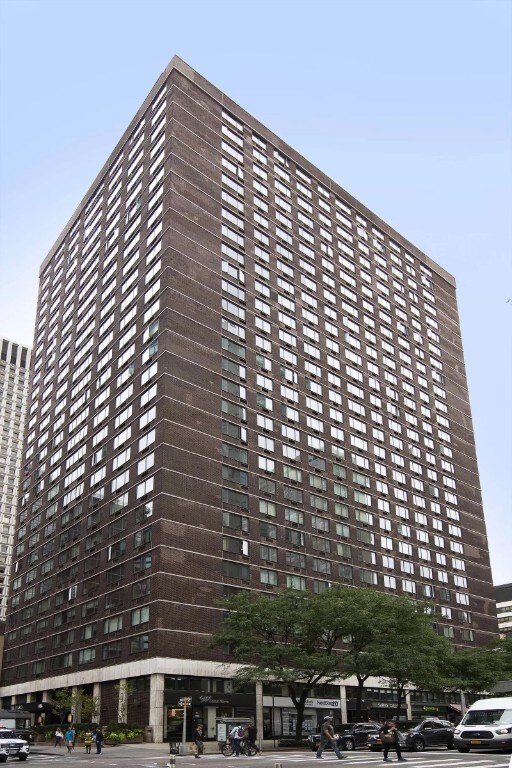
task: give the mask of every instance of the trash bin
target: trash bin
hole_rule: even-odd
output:
[[[144,738],[143,736],[144,742],[150,743],[153,743],[153,728],[145,725],[144,730]]]

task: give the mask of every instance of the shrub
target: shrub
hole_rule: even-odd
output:
[[[137,740],[138,739],[143,736],[143,730],[141,727],[111,722],[104,728],[105,738],[112,744],[118,744]]]

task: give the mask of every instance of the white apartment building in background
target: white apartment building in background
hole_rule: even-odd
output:
[[[18,486],[20,481],[23,434],[28,393],[31,349],[0,337],[0,513],[0,620],[5,620],[9,580],[11,572],[12,551]]]
[[[500,635],[502,638],[511,637],[512,639],[512,583],[500,585],[495,586],[497,615]]]

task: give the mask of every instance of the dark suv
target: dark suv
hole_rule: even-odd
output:
[[[372,734],[378,734],[381,725],[377,723],[365,723],[345,724],[335,727],[335,739],[339,749],[350,751],[360,747],[366,747],[369,735]],[[316,751],[320,743],[320,733],[308,736],[308,745],[312,751]],[[326,749],[332,749],[329,745]]]
[[[370,734],[377,734],[382,726],[378,723],[370,723],[364,722],[352,724],[347,730],[342,731],[340,737],[342,748],[344,750],[350,751],[360,747],[367,747],[368,738]]]
[[[397,721],[396,726],[400,734],[400,744],[403,749],[419,752],[431,747],[445,746],[449,749],[453,749],[454,726],[448,721],[437,718],[430,718],[419,721]],[[382,749],[383,745],[379,737],[370,735],[368,741],[369,748],[373,751],[377,751]]]
[[[422,751],[427,747],[445,746],[449,749],[453,749],[454,727],[449,721],[434,718],[428,718],[412,726],[408,729],[404,729],[398,721],[397,726],[400,731],[401,730],[405,738],[405,748],[414,751]]]
[[[308,742],[308,747],[313,751],[317,751],[320,744],[321,737],[321,733],[317,731],[317,733],[309,735],[307,740]],[[346,729],[350,727],[348,724],[339,724],[334,726],[334,738],[339,749],[343,748],[342,747],[342,742],[340,734]],[[330,745],[325,748],[327,749],[331,749]]]

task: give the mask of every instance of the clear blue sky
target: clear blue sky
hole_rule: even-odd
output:
[[[511,446],[512,356],[511,175],[512,77],[511,51],[512,3],[507,0],[331,0],[239,0],[233,1],[201,0],[0,0],[1,17],[0,224],[0,334],[29,345],[32,341],[39,266],[146,95],[173,55],[177,54],[294,147],[455,276],[495,583],[512,582],[512,451]]]

